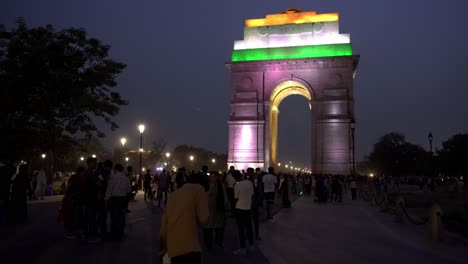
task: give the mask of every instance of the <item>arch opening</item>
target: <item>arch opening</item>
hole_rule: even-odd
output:
[[[275,166],[278,162],[278,125],[279,107],[282,101],[287,97],[291,95],[300,95],[304,97],[308,100],[309,104],[309,109],[311,109],[312,94],[310,90],[303,84],[297,81],[286,81],[279,84],[274,88],[270,96],[270,116],[269,114],[270,122],[270,143],[270,151],[269,155],[270,161],[270,166]]]

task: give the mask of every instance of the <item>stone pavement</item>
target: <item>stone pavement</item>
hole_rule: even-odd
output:
[[[272,220],[261,225],[261,235],[263,239],[259,246],[259,250],[246,257],[235,257],[231,253],[238,245],[235,222],[230,218],[226,227],[225,250],[214,250],[203,253],[204,263],[240,264],[261,263],[365,263],[467,263],[468,255],[467,245],[462,242],[450,240],[443,243],[429,242],[424,228],[408,224],[396,224],[390,216],[378,212],[376,208],[369,207],[367,203],[346,201],[342,204],[316,204],[309,198],[301,198],[293,204],[293,208],[280,211]],[[110,263],[114,264],[125,263],[160,263],[157,252],[160,221],[162,210],[158,208],[156,202],[143,201],[140,193],[130,205],[132,211],[127,217],[126,238],[120,242],[106,242],[91,244],[75,240],[68,240],[65,236],[62,224],[56,222],[56,214],[61,197],[48,197],[43,201],[36,201],[29,204],[30,220],[28,224],[13,226],[0,226],[0,255],[5,262],[34,264],[77,263]]]
[[[363,201],[346,201],[342,204],[315,204],[311,199],[303,197],[295,202],[292,209],[283,210],[270,222],[263,226],[263,241],[260,247],[263,253],[272,264],[299,263],[400,263],[468,263],[468,246],[465,240],[460,240],[449,238],[443,243],[429,241],[426,227],[416,226],[410,223],[395,223],[392,217],[387,214],[380,213],[377,208],[373,208]]]

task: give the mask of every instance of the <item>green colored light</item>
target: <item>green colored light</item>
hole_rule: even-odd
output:
[[[284,59],[312,58],[321,57],[344,56],[353,55],[352,46],[349,42],[348,44],[329,44],[323,45],[301,46],[290,47],[270,48],[249,49],[241,50],[233,50],[232,55],[232,62],[245,61],[267,60]]]

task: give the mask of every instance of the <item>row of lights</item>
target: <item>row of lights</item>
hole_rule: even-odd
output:
[[[289,165],[287,164],[283,166],[287,169],[289,168],[291,170],[306,172],[309,172],[305,169],[302,169],[302,170],[298,167],[294,167],[292,166],[292,162],[288,162],[290,163]],[[282,166],[281,163],[278,163],[278,167],[281,167]]]

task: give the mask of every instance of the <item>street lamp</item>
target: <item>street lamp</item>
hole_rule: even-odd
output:
[[[192,155],[191,154],[189,158],[191,162],[192,161],[194,160],[194,156]]]
[[[141,124],[138,127],[138,129],[140,133],[140,144],[139,159],[140,171],[142,171],[142,162],[143,144],[143,133],[145,130],[145,125]],[[141,185],[141,178],[143,177],[140,177],[140,187]]]
[[[288,165],[286,163],[285,168],[288,168]]]
[[[281,167],[281,163],[278,163],[278,167]]]
[[[80,157],[80,160],[83,161],[84,161],[84,157]]]
[[[170,159],[168,158],[172,155],[168,152],[165,153],[166,157],[166,158]]]
[[[41,155],[42,159],[45,159],[46,155],[47,154],[43,154]]]
[[[93,153],[92,158],[96,158],[96,155],[94,154]]]
[[[122,145],[122,147],[124,147],[127,141],[128,140],[124,137],[123,136],[120,140],[120,141]]]
[[[129,160],[129,158],[127,157],[125,157],[125,161],[128,162]]]
[[[217,161],[213,158],[212,161],[213,164]]]

